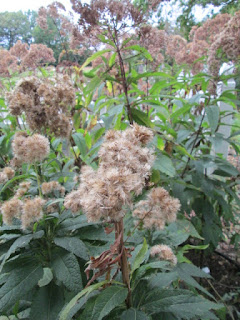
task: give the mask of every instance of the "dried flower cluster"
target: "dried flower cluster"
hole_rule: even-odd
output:
[[[235,62],[239,61],[240,57],[240,11],[238,11],[225,25],[221,32],[216,36],[212,44],[209,49],[208,63],[210,71],[214,76],[218,76],[220,67],[222,63],[226,58],[231,61]],[[222,50],[219,55],[219,49]]]
[[[40,220],[43,216],[43,212],[42,208],[45,203],[45,200],[39,197],[35,197],[34,199],[29,199],[24,201],[22,208],[21,223],[22,221],[22,228],[25,229],[31,225],[33,223]]]
[[[79,15],[78,25],[73,30],[71,42],[74,47],[84,44],[85,47],[89,38],[91,41],[91,45],[94,47],[98,46],[99,42],[98,36],[104,32],[108,34],[108,38],[112,40],[113,37],[115,37],[114,41],[119,42],[119,38],[130,29],[138,25],[143,21],[143,17],[140,11],[132,4],[130,0],[91,0],[90,4],[82,3],[77,0],[70,0],[73,6],[73,10]]]
[[[175,266],[177,263],[177,259],[172,250],[169,246],[160,244],[162,245],[156,245],[152,247],[150,251],[150,255],[153,257],[156,257],[161,260],[166,260],[174,264]]]
[[[176,220],[176,215],[180,208],[180,201],[170,196],[168,192],[164,188],[158,187],[159,188],[154,188],[149,192],[146,200],[142,200],[136,204],[136,208],[133,213],[133,217],[134,216],[141,220],[145,228],[149,228],[163,229],[166,223],[170,223]]]
[[[15,197],[20,198],[21,198],[27,193],[30,188],[31,184],[31,182],[25,181],[20,183],[16,193],[15,192]]]
[[[16,218],[20,219],[22,224],[22,228],[25,230],[35,222],[41,219],[43,215],[43,207],[46,201],[43,199],[39,197],[35,197],[34,199],[27,199],[23,201],[17,198],[16,194],[13,198],[8,201],[4,202],[5,203],[1,206],[1,210],[3,218],[3,222],[6,224],[11,225],[14,218]]]
[[[4,183],[13,178],[15,174],[15,171],[10,167],[5,167],[2,171],[1,173],[0,171],[0,184]]]
[[[49,181],[51,182],[46,182],[42,183],[42,185],[41,187],[43,195],[46,195],[51,193],[55,191],[59,191],[63,197],[64,193],[65,195],[65,188],[57,181]]]
[[[65,206],[70,209],[75,213],[82,209],[86,214],[89,221],[97,221],[101,219],[108,221],[119,221],[124,215],[124,205],[132,206],[132,193],[137,195],[141,194],[147,179],[149,177],[152,164],[154,160],[153,152],[146,145],[153,135],[150,129],[135,124],[123,132],[111,130],[107,132],[104,142],[99,150],[100,164],[97,172],[91,168],[86,166],[82,168],[81,177],[80,175],[81,182],[78,190],[72,192],[65,198]]]
[[[17,190],[12,199],[5,201],[2,205],[0,209],[2,214],[3,220],[4,223],[10,225],[13,223],[13,219],[20,219],[22,225],[22,229],[26,229],[31,226],[34,222],[39,221],[43,216],[43,207],[47,201],[39,197],[38,196],[32,199],[30,199],[25,195],[28,191],[30,189],[31,183],[27,181],[23,181],[19,186]]]
[[[34,69],[39,66],[44,65],[47,63],[52,63],[56,61],[53,55],[53,50],[42,44],[31,44],[29,47],[26,43],[22,43],[19,39],[16,44],[8,51],[4,49],[0,49],[0,74],[4,75],[8,75],[10,71],[23,71],[27,68]]]
[[[11,200],[5,201],[1,207],[1,209],[3,221],[6,224],[11,225],[12,223],[13,218],[18,218],[21,216],[22,204],[23,204],[22,201],[15,197],[14,196]]]
[[[206,55],[209,46],[207,42],[204,40],[196,39],[193,41],[188,43],[185,39],[178,35],[173,35],[168,38],[168,42],[167,47],[166,54],[171,57],[175,60],[177,64],[182,65],[180,64],[185,64],[190,66],[193,74],[195,74],[199,72],[203,69],[204,65],[202,62],[195,62],[196,60],[200,58],[204,55]]]
[[[0,75],[7,76],[5,75],[9,75],[9,71],[17,71],[18,67],[17,62],[17,58],[11,55],[10,52],[4,49],[0,49]]]
[[[60,22],[59,29],[62,36],[67,36],[72,30],[73,25],[72,24],[70,20],[63,14],[66,10],[63,4],[59,2],[55,1],[46,7],[41,7],[38,12],[38,16],[37,21],[38,24],[41,29],[46,30],[48,29],[47,18],[50,17],[55,21],[55,25]]]
[[[15,134],[12,144],[13,153],[15,158],[19,164],[22,163],[27,163],[31,164],[36,162],[40,162],[44,160],[48,155],[50,151],[50,149],[49,142],[47,138],[39,134],[35,134],[31,136],[30,136],[25,132],[20,131]]]
[[[71,130],[70,118],[70,109],[75,105],[75,92],[70,78],[66,75],[56,75],[55,78],[42,79],[35,77],[24,78],[18,82],[13,92],[7,95],[7,101],[11,114],[16,116],[20,115],[24,112],[26,116],[27,123],[32,130],[40,131],[44,129],[46,133],[48,129],[56,135],[64,137],[68,136]]]
[[[153,63],[155,67],[158,67],[160,63],[163,63],[164,59],[164,57],[161,51],[162,51],[166,48],[167,40],[167,35],[165,31],[163,30],[159,30],[158,28],[150,26],[151,25],[144,25],[139,28],[139,44],[143,47],[147,49],[151,55],[153,59]]]

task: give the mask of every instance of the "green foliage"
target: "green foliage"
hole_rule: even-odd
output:
[[[222,222],[232,223],[240,205],[236,187],[239,183],[239,171],[220,154],[214,152],[217,146],[226,142],[239,152],[238,131],[225,138],[219,130],[225,123],[225,118],[236,111],[221,111],[219,103],[224,102],[235,108],[237,99],[232,92],[226,92],[215,98],[208,93],[209,75],[201,73],[194,76],[174,65],[166,65],[154,71],[150,64],[153,58],[146,49],[137,44],[127,46],[128,38],[120,48],[115,38],[109,38],[103,33],[98,39],[112,48],[100,50],[88,58],[79,69],[75,68],[72,78],[77,89],[76,104],[71,111],[71,123],[73,127],[69,137],[61,138],[49,135],[51,152],[43,162],[32,165],[24,164],[16,170],[15,177],[0,185],[0,199],[2,203],[13,197],[22,181],[31,182],[31,188],[19,199],[24,200],[38,196],[45,197],[46,202],[43,208],[43,216],[26,230],[22,230],[19,219],[15,217],[11,226],[0,223],[0,261],[1,265],[0,284],[0,310],[3,315],[17,317],[21,319],[50,320],[90,319],[99,320],[211,319],[218,319],[216,311],[224,309],[197,279],[212,279],[184,256],[191,250],[204,250],[210,254],[223,238]],[[147,197],[147,192],[153,187],[163,187],[181,201],[181,210],[176,221],[169,224],[162,230],[144,228],[141,220],[136,224],[130,207],[125,206],[124,234],[113,234],[114,222],[88,222],[85,215],[79,210],[75,216],[64,207],[65,196],[56,189],[46,196],[42,194],[41,187],[44,182],[57,181],[67,194],[78,188],[80,169],[86,164],[97,170],[99,162],[98,151],[108,130],[125,130],[133,122],[152,129],[154,137],[149,146],[155,152],[155,160],[150,177],[142,194],[134,197],[134,205]],[[13,117],[9,112],[3,96],[0,101],[2,116],[0,120],[0,167],[5,168],[13,157],[11,143],[15,132],[27,125],[25,116]],[[161,261],[151,256],[150,251],[152,247],[161,244],[168,245],[179,260],[176,266],[167,260]],[[58,53],[61,47],[54,28],[52,33],[44,34],[36,27],[34,31],[39,40],[52,42],[53,36]],[[124,278],[122,257],[123,253],[128,257],[127,270],[130,275],[127,284]],[[18,78],[13,76],[9,83],[3,78],[4,90],[9,91]],[[42,68],[37,76],[50,77],[52,73]],[[89,65],[99,58],[103,61],[90,70]],[[147,90],[141,87],[142,83],[147,85]],[[219,80],[228,81],[223,75]],[[119,241],[123,249],[119,252]],[[122,60],[124,65],[118,63]]]
[[[31,44],[32,40],[32,30],[35,23],[36,15],[37,15],[35,11],[28,11],[26,14],[21,11],[16,12],[0,12],[0,45],[9,50],[17,41],[17,40],[21,40],[25,43]]]

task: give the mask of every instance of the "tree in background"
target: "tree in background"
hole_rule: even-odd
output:
[[[180,7],[182,8],[182,12],[180,16],[178,17],[177,21],[182,31],[184,31],[184,35],[187,36],[191,30],[191,29],[195,24],[196,26],[196,17],[193,12],[195,6],[197,5],[201,7],[202,8],[206,8],[211,5],[217,9],[219,9],[219,13],[227,13],[232,14],[238,10],[240,9],[240,4],[238,0],[179,0],[174,0],[175,3],[179,2]],[[211,15],[212,16],[213,15],[213,11]]]
[[[64,6],[59,2],[54,2],[46,7],[41,7],[38,12],[37,25],[34,30],[33,35],[36,43],[43,43],[53,50],[55,59],[60,63],[64,64],[73,62],[77,63],[82,60],[77,53],[70,49],[70,39],[74,26],[73,22],[71,20],[71,14],[66,15],[66,10]]]
[[[36,16],[36,12],[29,10],[26,14],[21,11],[15,12],[0,12],[0,46],[1,46],[9,50],[17,41],[17,40],[21,40],[25,43],[29,44],[33,41],[32,36],[32,31],[35,24]]]

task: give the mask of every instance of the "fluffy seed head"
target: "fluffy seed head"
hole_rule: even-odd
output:
[[[169,261],[175,265],[177,264],[177,259],[172,250],[169,246],[160,244],[162,245],[156,245],[152,247],[150,251],[150,255],[153,257],[155,257],[155,256],[161,260],[165,260]]]
[[[63,195],[65,194],[65,188],[61,185],[60,184],[58,181],[51,181],[49,182],[44,182],[41,187],[42,189],[42,193],[45,194],[43,195],[48,194],[56,190],[60,192],[62,196]]]
[[[40,220],[43,216],[43,212],[42,210],[44,205],[46,201],[39,197],[35,197],[34,199],[29,199],[24,202],[22,210],[22,217],[21,215],[22,227],[23,229],[27,229],[32,223]]]
[[[1,210],[3,217],[3,222],[6,224],[11,225],[12,223],[13,218],[19,218],[20,214],[21,216],[22,205],[22,201],[14,197],[11,200],[4,202],[2,206],[1,205]]]
[[[22,163],[29,163],[29,164],[43,161],[48,155],[50,151],[50,149],[49,142],[47,138],[39,134],[35,134],[31,136],[28,136],[26,132],[17,132],[15,135],[12,145],[13,152],[15,157],[16,158]]]
[[[111,130],[107,132],[105,139],[99,151],[100,163],[98,170],[96,172],[91,168],[86,166],[82,168],[80,179],[81,182],[79,188],[68,195],[65,200],[65,206],[75,212],[81,209],[86,213],[89,221],[97,221],[101,219],[107,221],[119,221],[125,215],[124,206],[132,206],[132,193],[138,195],[142,193],[146,180],[149,176],[154,159],[153,151],[144,146],[153,136],[151,130],[141,126],[135,125],[123,132]]]
[[[141,220],[142,220],[143,224],[146,228],[150,228],[163,229],[166,223],[170,223],[175,221],[176,215],[180,208],[180,201],[170,196],[168,192],[163,188],[159,187],[157,188],[153,188],[149,193],[146,200],[143,200],[138,203],[133,213],[134,216]]]

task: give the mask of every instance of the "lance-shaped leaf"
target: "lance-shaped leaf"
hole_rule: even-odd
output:
[[[82,281],[80,272],[80,268],[76,257],[71,253],[67,253],[66,251],[62,250],[55,254],[55,258],[52,265],[56,278],[66,286],[70,291],[77,292],[81,290],[82,288]]]
[[[11,307],[36,285],[41,278],[43,274],[43,270],[41,265],[33,263],[33,261],[29,261],[19,265],[18,267],[16,261],[16,267],[11,273],[8,278],[6,282],[0,289],[0,312],[6,311]]]

